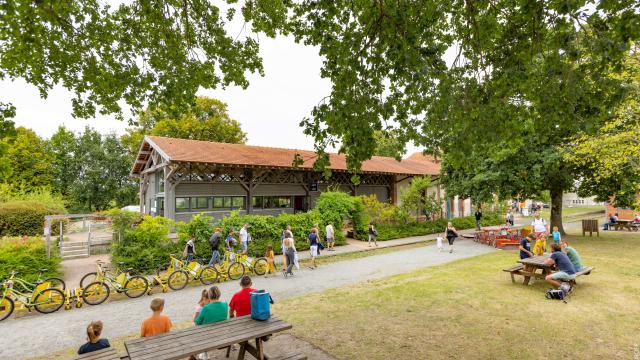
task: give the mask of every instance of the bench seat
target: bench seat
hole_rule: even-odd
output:
[[[295,354],[290,354],[272,358],[274,360],[306,360],[307,358],[307,356],[301,353],[293,353]]]
[[[505,272],[509,272],[513,283],[514,281],[515,283],[515,279],[514,275],[518,274],[519,276],[524,267],[524,265],[522,264],[518,264],[510,268],[504,269],[502,270]]]

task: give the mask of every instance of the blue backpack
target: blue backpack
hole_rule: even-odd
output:
[[[267,321],[270,317],[270,304],[274,303],[269,293],[264,290],[260,290],[250,293],[251,313],[251,318],[257,320],[262,321]]]

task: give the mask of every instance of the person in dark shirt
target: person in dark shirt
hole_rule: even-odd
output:
[[[546,276],[545,280],[555,288],[559,288],[563,282],[568,282],[574,279],[576,271],[574,265],[566,254],[562,250],[560,244],[553,243],[551,246],[552,252],[550,258],[545,260],[545,265],[555,265],[558,271]]]
[[[519,251],[520,249],[520,259],[523,259],[534,256],[533,252],[531,250],[531,240],[535,240],[535,235],[530,233],[527,237],[523,237],[520,242]]]
[[[103,323],[100,321],[92,321],[87,328],[87,336],[89,341],[81,346],[78,351],[79,355],[111,347],[107,339],[101,339],[100,337],[103,327]]]
[[[476,226],[476,230],[481,230],[481,222],[482,214],[481,209],[482,208],[478,207],[476,212],[475,213]]]
[[[210,266],[214,264],[214,263],[218,263],[220,259],[220,255],[219,248],[221,237],[221,230],[220,228],[216,228],[214,232],[209,239],[209,243],[211,247],[212,251],[212,255],[210,260],[208,264]]]

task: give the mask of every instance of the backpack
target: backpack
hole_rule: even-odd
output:
[[[212,249],[218,249],[219,245],[220,237],[220,235],[213,234],[209,239],[209,243]]]
[[[571,286],[567,283],[563,282],[560,287],[559,289],[550,289],[546,292],[545,296],[548,300],[549,299],[561,300],[565,302],[568,295],[571,291]]]
[[[270,304],[274,303],[269,293],[264,290],[258,290],[250,293],[251,313],[251,318],[257,320],[262,321],[267,321],[270,317]]]

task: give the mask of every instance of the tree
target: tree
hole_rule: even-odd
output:
[[[63,126],[59,126],[57,131],[52,135],[47,144],[47,149],[52,159],[52,173],[54,190],[66,197],[70,195],[71,191],[71,186],[78,180],[79,166],[76,158],[78,145],[76,139],[75,134],[67,129]]]
[[[561,201],[563,191],[572,187],[577,175],[575,169],[563,160],[561,147],[577,133],[592,133],[600,127],[620,100],[625,84],[608,75],[618,70],[632,43],[640,37],[638,2],[623,1],[523,1],[505,0],[485,2],[424,0],[417,2],[380,1],[375,3],[302,2],[295,5],[292,29],[297,39],[318,47],[325,60],[320,73],[333,82],[331,93],[317,105],[303,123],[306,133],[314,136],[320,153],[328,145],[337,145],[348,155],[348,167],[355,170],[375,152],[374,131],[399,131],[399,141],[413,140],[433,153],[444,153],[443,174],[464,182],[446,190],[462,186],[480,198],[489,193],[523,197],[549,190],[552,200],[552,224],[562,228]],[[444,53],[450,49],[458,53],[452,64],[445,64]],[[319,160],[326,165],[327,157],[321,153]],[[492,186],[480,192],[480,183]]]
[[[176,114],[172,111],[168,111],[158,108],[148,109],[141,114],[134,126],[127,129],[127,133],[121,139],[128,149],[132,157],[136,155],[141,142],[145,135],[153,135],[198,140],[232,143],[246,143],[246,133],[242,131],[240,123],[230,118],[226,104],[218,100],[206,97],[198,97],[194,108],[181,114]]]
[[[234,1],[226,1],[230,4],[225,10],[207,0],[164,0],[151,2],[138,0],[129,1],[114,7],[99,1],[72,0],[63,2],[46,2],[19,0],[0,3],[0,42],[2,49],[0,60],[0,78],[21,78],[37,87],[42,97],[46,97],[54,85],[60,84],[74,93],[73,114],[78,117],[92,117],[97,113],[115,113],[122,118],[121,100],[136,111],[146,104],[185,109],[193,105],[195,94],[200,88],[214,88],[233,84],[246,88],[248,84],[245,72],[263,73],[257,40],[250,36],[240,36],[236,31],[228,35],[224,27],[236,17],[239,8],[245,21],[256,31],[272,37],[283,27],[287,10],[284,0],[247,0],[236,6]]]
[[[579,134],[565,149],[565,159],[579,169],[580,177],[577,190],[581,196],[596,195],[597,201],[608,201],[619,207],[629,207],[635,205],[640,186],[640,54],[637,50],[626,59],[624,71],[620,74],[619,78],[630,84],[624,101],[615,113],[614,118],[603,126],[594,134]]]
[[[0,102],[0,182],[6,181],[7,178],[11,175],[12,171],[10,161],[7,156],[9,145],[2,140],[7,137],[15,135],[15,131],[14,122],[9,119],[15,116],[15,108],[7,104]]]
[[[375,140],[376,146],[375,150],[373,154],[379,156],[393,157],[400,161],[403,155],[406,153],[405,144],[398,140],[393,132],[375,131],[373,135]]]
[[[441,210],[441,203],[437,200],[433,194],[429,195],[426,193],[431,184],[431,179],[428,177],[414,177],[409,186],[401,190],[400,199],[401,207],[408,212],[412,212],[416,214],[416,219],[419,219],[419,216],[423,214],[429,218],[434,214]]]
[[[137,202],[136,198],[137,190],[136,184],[129,176],[130,162],[126,151],[115,134],[110,134],[103,136],[90,127],[86,127],[83,133],[78,135],[75,156],[75,160],[77,164],[77,179],[70,187],[72,211],[90,211],[103,210],[115,207],[119,207]]]
[[[51,185],[52,180],[51,171],[51,158],[45,148],[45,141],[38,136],[34,131],[23,127],[19,127],[15,129],[15,134],[6,137],[3,141],[8,150],[7,151],[6,158],[12,171],[12,175],[6,179],[6,183],[27,189]]]

